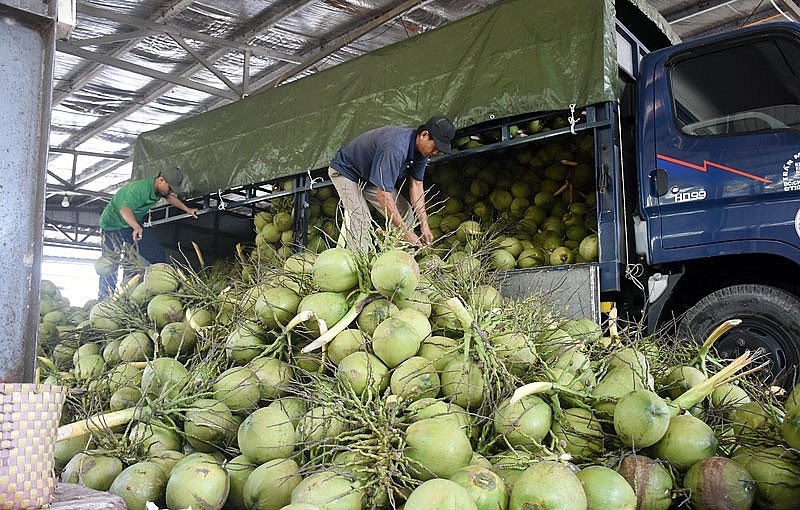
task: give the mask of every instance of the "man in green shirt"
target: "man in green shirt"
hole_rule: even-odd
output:
[[[177,168],[170,168],[154,177],[141,179],[130,182],[117,191],[102,213],[99,222],[102,233],[103,251],[111,252],[125,245],[136,246],[139,256],[149,263],[166,262],[166,256],[164,248],[153,235],[142,228],[141,221],[153,206],[162,198],[175,207],[182,210],[194,218],[197,218],[197,209],[186,205],[174,194],[180,191],[183,180],[182,172]],[[116,286],[116,270],[111,275],[100,278],[99,295],[101,299],[113,292]]]

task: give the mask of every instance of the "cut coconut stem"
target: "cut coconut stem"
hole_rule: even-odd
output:
[[[680,414],[683,410],[692,408],[713,392],[716,388],[725,384],[737,378],[736,373],[755,360],[755,356],[748,350],[744,353],[711,377],[707,378],[693,386],[671,402],[668,402],[672,415]]]
[[[120,297],[124,295],[133,289],[136,285],[141,280],[142,276],[139,272],[130,278],[119,290],[110,297],[110,301],[113,302],[117,301]]]
[[[132,420],[138,414],[145,412],[143,408],[132,407],[99,415],[96,415],[89,418],[58,427],[56,441],[63,441],[87,434],[91,432],[100,431],[126,424]]]
[[[334,339],[339,333],[345,329],[356,319],[363,309],[366,304],[380,297],[375,295],[367,295],[361,292],[357,297],[354,304],[346,314],[332,327],[326,331],[320,330],[323,334],[318,338],[300,350],[303,353],[307,353],[317,349],[325,345]],[[291,324],[297,319],[297,315],[289,324],[286,329],[289,330]]]
[[[201,268],[205,267],[205,263],[200,248],[196,242],[192,241],[191,243],[193,247],[198,258],[199,263]]]
[[[524,397],[529,395],[542,393],[552,391],[563,393],[579,397],[587,397],[585,393],[579,392],[555,383],[547,381],[537,381],[520,387],[515,390],[510,400],[511,406]]]
[[[742,320],[740,319],[730,319],[719,325],[708,337],[698,351],[697,355],[689,365],[693,365],[699,363],[704,374],[707,374],[706,367],[706,359],[710,349],[719,338],[733,328],[741,324]]]
[[[458,297],[452,297],[443,302],[444,306],[452,312],[461,326],[464,333],[464,362],[466,363],[469,357],[471,338],[473,326],[475,323],[474,319]]]

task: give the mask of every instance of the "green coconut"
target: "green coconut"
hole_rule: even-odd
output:
[[[257,376],[261,400],[269,400],[285,396],[293,380],[293,371],[291,366],[285,361],[269,357],[260,357],[252,360],[244,366],[250,370]]]
[[[328,345],[327,348],[328,359],[333,363],[337,365],[348,355],[358,351],[364,350],[367,343],[367,339],[363,332],[359,329],[355,329],[347,328],[338,333]]]
[[[674,399],[678,397],[696,384],[706,379],[706,376],[697,368],[690,366],[677,366],[670,370],[660,383],[661,388],[660,392],[670,398]]]
[[[168,294],[159,294],[151,298],[147,306],[147,316],[155,325],[159,330],[169,323],[182,321],[184,317],[184,312],[183,305],[179,299]]]
[[[667,510],[672,504],[672,491],[674,482],[670,471],[661,463],[648,457],[640,455],[626,455],[620,461],[616,469],[627,481],[634,490],[636,497],[636,509],[641,510]]]
[[[619,399],[626,394],[638,389],[649,389],[641,374],[630,368],[626,365],[619,365],[608,370],[604,376],[599,380],[592,393],[594,398],[593,409],[600,415],[610,417],[614,417],[614,409]]]
[[[728,383],[715,388],[711,395],[711,402],[713,407],[720,408],[731,408],[740,406],[751,401],[747,391],[741,387],[733,384]]]
[[[550,430],[552,419],[552,410],[546,402],[536,395],[527,395],[514,403],[510,404],[510,398],[502,401],[495,410],[493,419],[495,432],[503,436],[512,446],[536,446]]]
[[[66,465],[61,473],[60,481],[64,483],[79,484],[100,491],[107,491],[116,477],[123,471],[123,462],[117,457],[101,450],[78,452]]]
[[[128,510],[147,510],[146,505],[148,501],[160,501],[165,490],[167,482],[167,476],[158,464],[148,461],[141,461],[126,467],[114,480],[108,490],[109,493],[119,496],[124,500]]]
[[[266,333],[260,324],[251,321],[247,321],[237,326],[227,335],[225,343],[225,353],[228,358],[238,364],[245,364],[252,360],[262,353],[267,344]]]
[[[383,392],[389,383],[389,370],[381,361],[378,357],[365,351],[356,351],[346,356],[338,365],[337,376],[348,385],[352,388],[356,395],[363,395],[368,388],[371,395],[376,396]]]
[[[698,462],[690,467],[684,478],[683,484],[684,488],[689,490],[692,503],[697,510],[712,510],[722,508],[733,510],[746,510],[750,509],[754,501],[756,490],[756,485],[747,469],[735,461],[724,457],[709,457]]]
[[[423,340],[417,353],[417,355],[425,358],[433,363],[434,368],[438,371],[443,370],[448,363],[458,357],[458,352],[459,342],[454,339],[444,336],[432,335],[427,337]]]
[[[278,408],[270,407],[258,409],[245,418],[239,427],[237,432],[239,448],[244,455],[257,464],[261,464],[273,459],[290,457],[294,451],[296,440],[295,427],[285,412]]]
[[[147,286],[153,294],[157,294],[174,292],[178,289],[180,282],[179,276],[175,268],[169,264],[165,263],[155,263],[148,266],[145,270],[142,280]]]
[[[317,256],[312,268],[312,278],[315,284],[323,291],[340,292],[346,292],[358,286],[359,282],[359,272],[354,253],[349,249],[334,247],[325,250]]]
[[[451,402],[447,402],[434,398],[424,398],[411,402],[405,410],[412,421],[417,421],[429,418],[433,418],[449,420],[462,429],[465,433],[469,434],[472,423],[469,413],[463,408]]]
[[[146,459],[147,460],[156,464],[162,469],[168,477],[175,465],[186,456],[183,452],[172,450],[157,450],[149,454]]]
[[[407,448],[404,454],[411,463],[414,469],[414,476],[421,480],[427,480],[438,477],[447,478],[461,468],[468,465],[471,460],[473,452],[469,439],[459,426],[452,421],[438,418],[430,418],[413,422],[406,430],[406,440]]]
[[[453,481],[440,478],[435,478],[424,482],[415,489],[409,496],[404,507],[405,510],[478,510],[475,500],[463,486]]]
[[[785,442],[788,446],[797,450],[800,450],[800,408],[794,408],[785,415],[781,428],[781,433]]]
[[[291,501],[292,492],[302,480],[298,473],[299,467],[295,460],[282,458],[269,461],[256,467],[248,477],[241,492],[247,510],[269,510],[285,508]]]
[[[175,322],[167,324],[163,327],[159,334],[159,340],[164,353],[170,356],[175,356],[179,354],[184,354],[192,352],[197,340],[195,330],[188,326],[187,322]]]
[[[120,328],[119,321],[118,323],[119,314],[115,309],[113,303],[105,300],[97,303],[90,309],[89,316],[90,324],[96,329],[107,332],[115,331]]]
[[[533,365],[539,362],[534,343],[530,341],[527,335],[521,332],[510,332],[490,337],[489,341],[495,348],[496,353],[511,372],[517,375],[523,375]]]
[[[472,462],[468,466],[460,468],[448,478],[463,487],[475,502],[477,510],[507,510],[509,492],[501,477],[490,469],[490,464],[484,459],[487,465],[476,465]]]
[[[552,461],[542,461],[529,466],[517,479],[510,494],[509,510],[537,509],[548,510],[586,510],[588,506],[587,498],[580,481],[570,468],[564,464]]]
[[[401,318],[390,316],[380,323],[376,328],[372,336],[372,344],[373,352],[390,368],[394,368],[417,353],[424,337],[413,324]]]
[[[752,477],[756,485],[755,508],[795,510],[800,500],[800,460],[796,454],[779,446],[751,451],[743,455],[736,455],[735,460],[745,467]]]
[[[291,503],[309,503],[317,505],[326,510],[362,510],[363,491],[357,488],[356,484],[343,476],[330,472],[317,472],[306,477],[292,490]]]
[[[617,472],[605,466],[593,465],[582,469],[575,474],[582,484],[585,493],[589,510],[637,510],[637,500],[633,489],[625,478]]]
[[[335,438],[347,430],[347,425],[337,414],[333,406],[327,405],[321,405],[310,408],[298,422],[297,427],[297,435],[298,441],[303,443],[310,442],[318,442],[327,439]]]
[[[199,454],[191,454],[177,464],[173,469],[169,477],[166,487],[166,502],[168,507],[177,509],[192,508],[207,510],[221,510],[227,499],[230,488],[228,474],[217,462],[212,462],[204,457],[192,462],[186,462],[191,456]]]
[[[216,399],[198,399],[190,404],[184,415],[184,432],[187,442],[196,450],[200,452],[213,452],[221,449],[227,439],[234,437],[238,429],[239,423],[233,419],[233,415],[227,405]]]
[[[256,408],[261,397],[261,391],[259,378],[251,369],[245,366],[234,366],[221,373],[212,384],[213,398],[223,403],[234,413],[247,412]]]
[[[359,329],[367,335],[371,336],[378,325],[389,316],[399,311],[399,307],[387,299],[383,298],[368,302],[359,314],[356,320]]]
[[[121,361],[129,362],[138,361],[146,361],[153,358],[154,350],[154,344],[151,338],[144,331],[133,331],[121,339],[117,351],[118,356]]]
[[[701,420],[690,414],[683,414],[671,418],[667,429],[663,437],[652,446],[652,454],[656,457],[667,461],[679,471],[685,471],[694,464],[702,459],[714,456],[717,450],[718,442],[711,427]]]
[[[320,334],[319,325],[317,319],[322,319],[325,323],[327,328],[331,328],[343,318],[349,309],[349,305],[345,296],[342,294],[334,292],[318,292],[307,295],[301,299],[297,309],[297,314],[307,310],[314,313],[316,317],[304,322],[305,327],[311,332],[315,334]]]
[[[564,450],[579,459],[591,459],[603,449],[604,433],[601,423],[590,410],[583,408],[569,408],[564,410],[554,421],[551,428],[552,433],[563,445]]]
[[[255,314],[267,328],[274,329],[282,326],[289,322],[295,314],[300,303],[300,298],[294,290],[281,286],[265,289],[259,296],[254,307]]]
[[[644,448],[652,445],[661,440],[667,431],[671,418],[669,409],[665,401],[653,392],[646,390],[635,390],[622,396],[617,403],[614,410],[614,428],[620,440],[627,446],[638,448]]]
[[[428,359],[420,356],[414,356],[404,361],[393,370],[390,380],[391,393],[402,398],[406,401],[411,401],[435,397],[440,393],[440,379],[435,367]]]
[[[413,256],[400,249],[390,249],[380,253],[373,262],[370,271],[370,279],[375,289],[382,295],[390,300],[403,299],[411,295],[418,285],[420,277],[419,267]]]
[[[146,455],[152,455],[159,451],[170,450],[180,450],[182,447],[182,440],[177,431],[161,422],[154,420],[147,422],[135,422],[130,428],[128,432],[128,438],[131,444],[137,445],[140,451]]]
[[[447,364],[440,374],[440,378],[442,386],[442,393],[450,400],[454,403],[466,409],[480,406],[484,399],[486,391],[486,387],[483,375],[478,365],[470,361],[465,362],[460,359],[454,359]]]
[[[247,480],[257,466],[244,455],[238,455],[224,463],[222,467],[226,471],[229,482],[229,488],[228,497],[224,507],[234,510],[246,510],[244,498],[244,487]]]

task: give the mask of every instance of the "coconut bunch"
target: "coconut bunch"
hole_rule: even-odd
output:
[[[59,369],[51,379],[72,387],[73,417],[84,418],[58,444],[57,460],[64,479],[120,494],[133,510],[153,501],[171,508],[282,508],[291,504],[322,508],[521,508],[534,504],[560,508],[634,508],[665,508],[685,500],[700,508],[716,508],[694,498],[713,485],[710,499],[720,501],[739,490],[764,505],[796,499],[796,444],[790,442],[797,409],[751,382],[756,375],[741,375],[755,366],[748,357],[732,367],[713,357],[712,344],[688,347],[664,336],[640,337],[632,326],[617,334],[588,320],[565,320],[541,295],[510,301],[496,290],[498,272],[489,269],[487,249],[435,258],[429,248],[415,253],[396,248],[398,234],[384,228],[379,252],[366,254],[337,248],[292,255],[284,261],[254,259],[243,251],[222,268],[155,266],[112,298],[95,305],[86,329],[97,340],[75,348],[91,367],[66,378]],[[493,241],[469,232],[464,245],[491,246]],[[742,411],[757,406],[760,420]],[[768,476],[759,468],[778,465]]]
[[[492,266],[503,270],[597,261],[597,221],[593,141],[590,135],[563,135],[542,141],[434,164],[428,173],[439,194],[446,198],[442,210],[430,216],[429,223],[437,237],[445,236],[454,247],[463,246],[464,241],[457,236],[446,236],[461,229],[499,230],[503,235],[498,238],[492,260]]]
[[[277,262],[287,259],[293,252],[293,248],[301,245],[294,231],[294,197],[290,195],[270,200],[270,211],[263,211],[254,216],[255,244],[256,250],[252,251],[252,256],[256,261],[273,259]],[[306,207],[308,225],[306,249],[315,253],[334,245],[338,236],[338,229],[336,221],[338,202],[338,196],[333,186],[312,187],[309,191]],[[290,181],[283,184],[284,190],[291,190],[294,184]]]

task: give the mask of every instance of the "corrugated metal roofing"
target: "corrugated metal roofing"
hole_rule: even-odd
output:
[[[237,100],[263,88],[280,85],[489,8],[501,0],[101,0],[77,0],[77,25],[68,40],[58,41],[55,60],[49,158],[45,244],[93,245],[97,214],[114,191],[131,177],[131,151],[138,135],[178,119],[204,112]],[[648,3],[665,17],[671,28],[685,40],[779,17],[800,18],[796,0],[710,0],[706,1],[652,0]],[[61,207],[66,195],[70,206]]]

